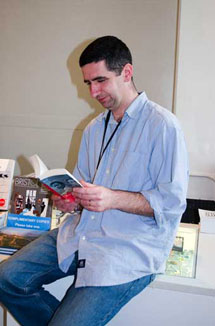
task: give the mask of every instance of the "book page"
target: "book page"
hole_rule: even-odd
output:
[[[32,155],[34,156],[29,157],[29,160],[33,167],[35,173],[35,177],[37,178],[48,170],[47,166],[46,166],[37,154]]]

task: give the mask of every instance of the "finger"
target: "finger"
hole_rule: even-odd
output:
[[[83,199],[82,201],[81,199],[81,205],[83,205],[85,207],[89,207],[93,205],[93,204],[92,200],[87,199]]]
[[[74,210],[78,205],[77,201],[71,202],[71,200],[67,199],[61,199],[56,201],[55,200],[54,204],[57,208],[58,209],[64,212],[69,212]]]
[[[55,199],[54,201],[53,199],[53,204],[56,206],[62,205],[62,199]]]
[[[72,193],[73,194],[80,194],[89,193],[87,194],[93,193],[99,190],[95,187],[89,188],[91,187],[85,188],[75,187],[77,188],[73,188]]]
[[[91,210],[95,210],[96,206],[96,202],[91,200],[83,200],[82,199],[81,204],[85,209]]]
[[[51,199],[54,200],[58,199],[60,196],[58,195],[52,194]]]
[[[95,200],[97,197],[99,200],[99,197],[97,193],[98,192],[91,192],[85,191],[87,192],[83,191],[85,192],[75,192],[73,193],[76,199],[81,200]]]
[[[62,199],[62,197],[58,195],[52,195],[51,198],[53,201],[58,201]]]

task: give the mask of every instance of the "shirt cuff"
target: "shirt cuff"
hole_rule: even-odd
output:
[[[154,216],[155,220],[159,227],[162,223],[162,205],[163,207],[162,202],[163,202],[161,194],[156,190],[150,190],[148,191],[141,191],[141,193],[146,199],[149,203],[154,212]]]

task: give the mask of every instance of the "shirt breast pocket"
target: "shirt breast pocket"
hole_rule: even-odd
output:
[[[129,151],[125,152],[117,153],[120,155],[116,155],[114,164],[117,163],[117,169],[115,172],[115,176],[113,180],[112,188],[117,189],[137,192],[147,188],[147,186],[150,182],[150,177],[148,169],[149,159],[148,154],[146,153],[132,152]]]

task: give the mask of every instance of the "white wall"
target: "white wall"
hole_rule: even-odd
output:
[[[214,16],[215,8],[215,0],[181,0],[181,14],[180,27],[178,69],[176,105],[176,114],[181,121],[185,134],[189,153],[191,174],[199,174],[215,176],[215,135],[214,131],[215,119],[215,93],[214,89],[215,81],[215,65],[214,61],[215,55],[215,40],[214,36],[215,24]],[[215,198],[215,192],[213,192],[213,198]]]
[[[1,32],[0,53],[0,157],[17,159],[16,173],[24,174],[32,172],[30,167],[24,158],[37,152],[50,168],[66,166],[71,171],[75,163],[82,132],[88,121],[102,110],[95,101],[90,100],[87,88],[83,85],[81,73],[78,67],[78,58],[81,51],[92,38],[109,34],[115,35],[124,40],[132,50],[134,59],[135,78],[138,89],[145,90],[150,98],[171,110],[172,101],[177,0],[117,0],[36,0],[0,0],[0,28]]]

